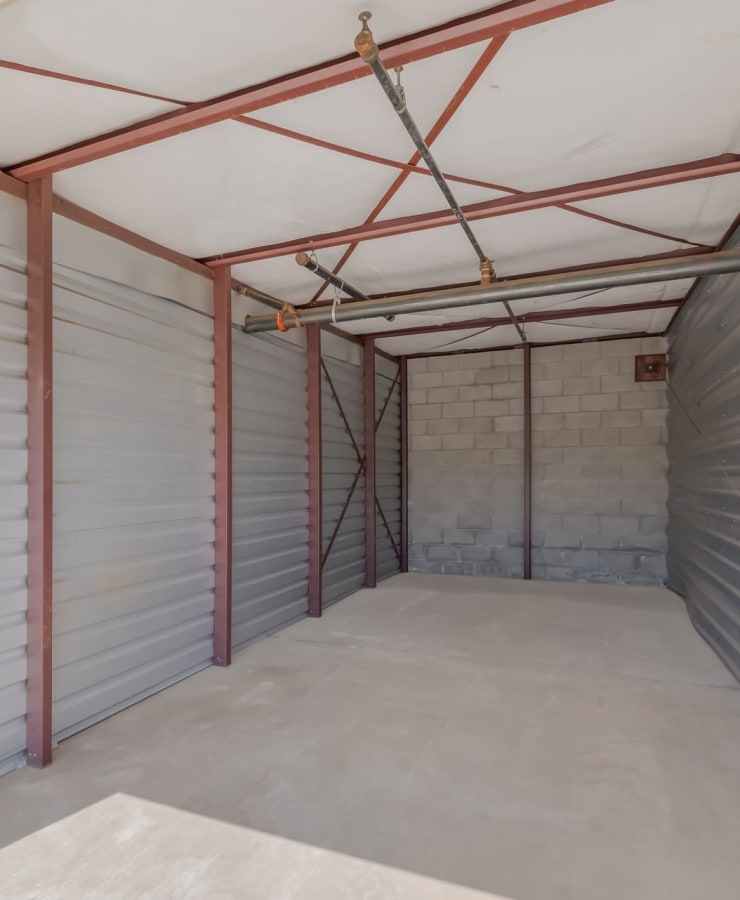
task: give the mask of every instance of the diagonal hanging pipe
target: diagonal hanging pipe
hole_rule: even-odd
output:
[[[321,278],[356,301],[370,301],[369,297],[351,284],[337,275],[333,272],[322,265],[311,255],[305,252],[299,252],[295,258],[296,262]],[[396,317],[389,314],[386,318],[391,321]]]
[[[404,91],[400,85],[395,85],[379,57],[379,49],[367,24],[372,14],[368,12],[363,12],[358,15],[363,27],[354,40],[355,48],[362,59],[367,62],[390,101],[455,216],[480,260],[481,284],[489,284],[495,276],[492,263],[484,252],[451,189],[430,150],[421,132],[408,111]],[[504,306],[522,340],[526,341],[525,333],[507,302],[504,302]]]
[[[511,282],[501,282],[459,289],[407,295],[348,304],[335,310],[337,322],[383,317],[392,314],[436,311],[469,306],[556,295],[584,290],[596,290],[735,272],[740,271],[740,249],[697,255],[606,267],[543,277],[526,278]],[[306,325],[326,323],[332,320],[332,309],[327,306],[299,310],[301,323]],[[242,331],[253,333],[277,330],[276,316],[268,315],[247,318]]]

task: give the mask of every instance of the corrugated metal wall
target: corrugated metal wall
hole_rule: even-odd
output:
[[[401,424],[399,363],[376,354],[375,404],[376,408],[376,560],[378,580],[400,572],[401,522]]]
[[[213,325],[210,318],[176,304],[94,277],[57,269],[54,296],[54,356],[55,378],[54,447],[55,460],[53,728],[62,738],[209,664],[212,654],[214,553]]]
[[[27,487],[27,471],[26,298],[25,260],[5,247],[0,247],[0,774],[21,764],[25,747],[26,667]]]
[[[233,539],[232,629],[234,649],[306,614],[308,589],[308,464],[307,379],[305,350],[278,338],[245,334],[239,329],[233,329]]]
[[[365,582],[365,521],[364,517],[365,479],[358,453],[364,458],[364,432],[363,375],[362,366],[324,356],[322,376],[322,450],[323,546],[322,591],[324,607],[345,597],[362,587]]]
[[[686,599],[690,615],[698,629],[740,679],[740,273],[705,279],[669,332],[669,468],[668,585]],[[740,232],[736,234],[727,249],[740,246]]]

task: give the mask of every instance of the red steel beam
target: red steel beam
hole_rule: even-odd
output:
[[[407,358],[403,356],[400,360],[399,382],[400,386],[400,427],[401,483],[400,487],[401,495],[400,511],[401,515],[401,573],[408,573],[408,551],[409,539],[408,516],[408,379]]]
[[[138,147],[322,90],[344,84],[370,74],[367,65],[354,53],[311,67],[152,118],[67,147],[12,168],[10,173],[25,181]],[[612,0],[514,0],[509,3],[457,19],[383,44],[381,48],[386,66],[392,67],[427,58],[603,4]]]
[[[468,221],[474,221],[604,197],[740,172],[740,154],[727,153],[719,156],[668,166],[635,172],[594,181],[573,184],[551,189],[523,193],[461,207]],[[303,251],[308,252],[343,244],[376,239],[456,224],[458,220],[450,209],[383,220],[335,231],[227,253],[203,259],[204,264],[215,267],[283,256]]]
[[[28,443],[28,551],[27,678],[27,763],[42,768],[52,761],[52,667],[53,511],[52,318],[53,314],[52,271],[52,190],[51,175],[28,183],[27,210]]]
[[[626,303],[613,306],[591,306],[562,309],[538,310],[516,316],[517,321],[522,324],[533,322],[547,322],[611,314],[677,308],[682,304],[683,299],[667,300]],[[511,318],[507,317],[483,318],[450,322],[435,326],[420,326],[388,331],[367,333],[363,337],[370,339],[401,337],[430,334],[439,334],[452,331],[469,330],[480,328],[493,328],[511,324]]]
[[[213,292],[214,348],[215,468],[215,570],[213,663],[219,666],[228,666],[231,662],[232,638],[232,345],[231,271],[228,267],[215,273]]]
[[[376,560],[376,492],[375,381],[375,349],[373,339],[364,340],[363,349],[364,417],[365,445],[365,582],[367,588],[375,588],[377,583]]]
[[[524,397],[523,410],[524,414],[523,435],[523,467],[524,471],[523,480],[523,574],[524,580],[530,580],[532,575],[531,555],[532,545],[532,396],[532,381],[531,344],[525,343],[523,347],[523,367],[524,371],[523,384]]]
[[[308,616],[319,618],[322,614],[322,412],[321,379],[321,326],[307,326],[306,332],[307,376],[308,446],[309,558],[308,591]]]

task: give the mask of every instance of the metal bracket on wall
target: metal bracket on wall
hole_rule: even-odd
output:
[[[648,355],[639,355],[635,357],[635,382],[665,381],[666,377],[667,363],[666,354],[650,354]]]

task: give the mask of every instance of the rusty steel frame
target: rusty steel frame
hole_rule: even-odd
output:
[[[321,326],[309,326],[306,330],[307,383],[308,439],[308,499],[309,535],[308,616],[319,618],[322,614],[322,506],[322,402],[321,379]]]
[[[473,221],[508,215],[664,186],[740,172],[740,154],[727,153],[718,156],[672,165],[637,171],[607,178],[514,195],[464,206],[462,210],[468,220]],[[347,243],[359,242],[400,235],[456,224],[458,220],[450,209],[436,211],[387,219],[320,234],[306,236],[203,258],[201,262],[213,267],[262,260],[293,254],[302,251],[310,252]]]
[[[233,528],[232,505],[233,501],[232,482],[232,317],[231,274],[229,268],[215,273],[213,296],[214,382],[215,454],[215,572],[214,595],[214,636],[213,659],[214,665],[227,666],[231,664],[232,638],[232,539]]]
[[[374,423],[374,433],[376,436],[391,400],[396,387],[399,383],[401,371],[400,361],[396,358],[395,360],[398,364],[398,369],[395,377],[391,382],[391,384],[377,419]],[[397,559],[401,564],[401,553],[392,532],[376,492],[375,493],[375,503]],[[376,347],[374,352],[379,353]]]
[[[408,540],[409,534],[408,517],[408,376],[407,357],[403,356],[399,364],[400,402],[401,424],[401,549],[401,573],[408,573]]]
[[[83,164],[293,99],[346,83],[369,74],[367,67],[354,53],[205,101],[191,104],[183,108],[66,147],[11,168],[10,173],[25,181]],[[400,65],[434,56],[586,9],[602,5],[613,0],[513,0],[507,4],[466,16],[383,44],[381,48],[389,66]]]
[[[532,578],[532,406],[532,376],[531,343],[525,343],[523,347],[523,410],[524,414],[523,429],[523,577],[526,581]]]
[[[364,460],[365,464],[365,581],[367,588],[374,588],[377,582],[376,539],[376,447],[375,380],[376,374],[374,341],[365,339],[363,346],[363,390],[364,412],[365,448]]]
[[[52,761],[52,662],[53,562],[53,353],[52,213],[53,200],[51,175],[27,184],[27,305],[28,351],[27,374],[28,408],[28,466],[27,701],[27,761],[30,766],[44,767]]]

